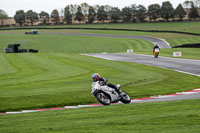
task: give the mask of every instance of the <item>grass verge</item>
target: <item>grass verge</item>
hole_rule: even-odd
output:
[[[18,110],[27,109],[32,109],[50,107],[56,107],[68,105],[73,105],[95,103],[98,101],[90,94],[91,88],[91,75],[96,72],[100,73],[100,75],[105,76],[112,84],[121,84],[123,90],[127,91],[133,98],[145,97],[172,93],[194,89],[199,87],[200,79],[197,77],[155,67],[151,67],[143,65],[125,62],[111,61],[84,56],[80,56],[79,54],[49,53],[50,54],[43,53],[45,54],[1,54],[0,57],[3,62],[1,60],[0,71],[0,111]]]
[[[145,30],[158,30],[175,31],[187,32],[196,33],[200,33],[200,22],[198,21],[194,22],[195,21],[191,22],[164,22],[146,23],[129,23],[111,24],[75,24],[67,25],[43,26],[31,26],[27,27],[30,28],[32,27],[33,29],[38,28],[105,28],[122,29],[128,29]],[[23,28],[28,28],[26,27],[25,27]],[[18,28],[17,26],[16,28]]]
[[[76,132],[115,132],[119,133],[123,132],[138,133],[153,133],[157,132],[168,133],[190,133],[199,132],[200,128],[200,108],[199,104],[200,100],[189,100],[185,101],[161,102],[139,104],[119,105],[90,108],[73,109],[67,110],[38,112],[34,113],[13,115],[8,115],[0,116],[0,132],[5,133],[27,133],[25,132],[34,133],[53,133]]]

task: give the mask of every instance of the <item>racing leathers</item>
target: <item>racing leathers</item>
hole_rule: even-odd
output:
[[[102,77],[99,79],[100,84],[103,85],[107,85],[109,87],[114,88],[119,94],[120,92],[120,85],[114,85],[110,83],[108,83],[108,80],[106,78]]]

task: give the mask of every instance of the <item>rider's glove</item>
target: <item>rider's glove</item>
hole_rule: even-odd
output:
[[[102,77],[102,81],[106,83],[109,81],[105,78],[103,77]]]

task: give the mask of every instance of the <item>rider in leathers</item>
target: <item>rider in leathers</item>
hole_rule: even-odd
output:
[[[157,47],[160,51],[160,49],[158,45],[155,45],[153,49],[153,54],[155,50]]]
[[[103,77],[99,77],[101,76],[97,73],[94,73],[92,76],[93,82],[101,81],[100,82],[100,84],[103,85],[107,85],[109,87],[114,88],[119,94],[120,92],[120,86],[118,85],[114,85],[110,83],[107,82],[109,81],[105,78]]]

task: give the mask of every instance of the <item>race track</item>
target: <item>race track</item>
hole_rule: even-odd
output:
[[[200,76],[200,60],[182,59],[172,58],[164,57],[154,58],[153,55],[149,55],[131,54],[99,54],[95,53],[97,54],[82,54],[84,55],[96,57],[105,59],[110,60],[122,61],[131,62],[142,64],[150,65],[151,66],[155,66],[163,68],[171,69],[177,71],[194,75],[199,76]]]
[[[163,39],[153,37],[137,36],[129,36],[113,35],[109,35],[99,34],[95,34],[79,33],[41,33],[41,34],[56,35],[69,35],[84,36],[92,36],[107,37],[122,38],[131,38],[140,39],[147,40],[151,42],[155,45],[157,45],[161,48],[171,48],[170,44],[166,41]]]

